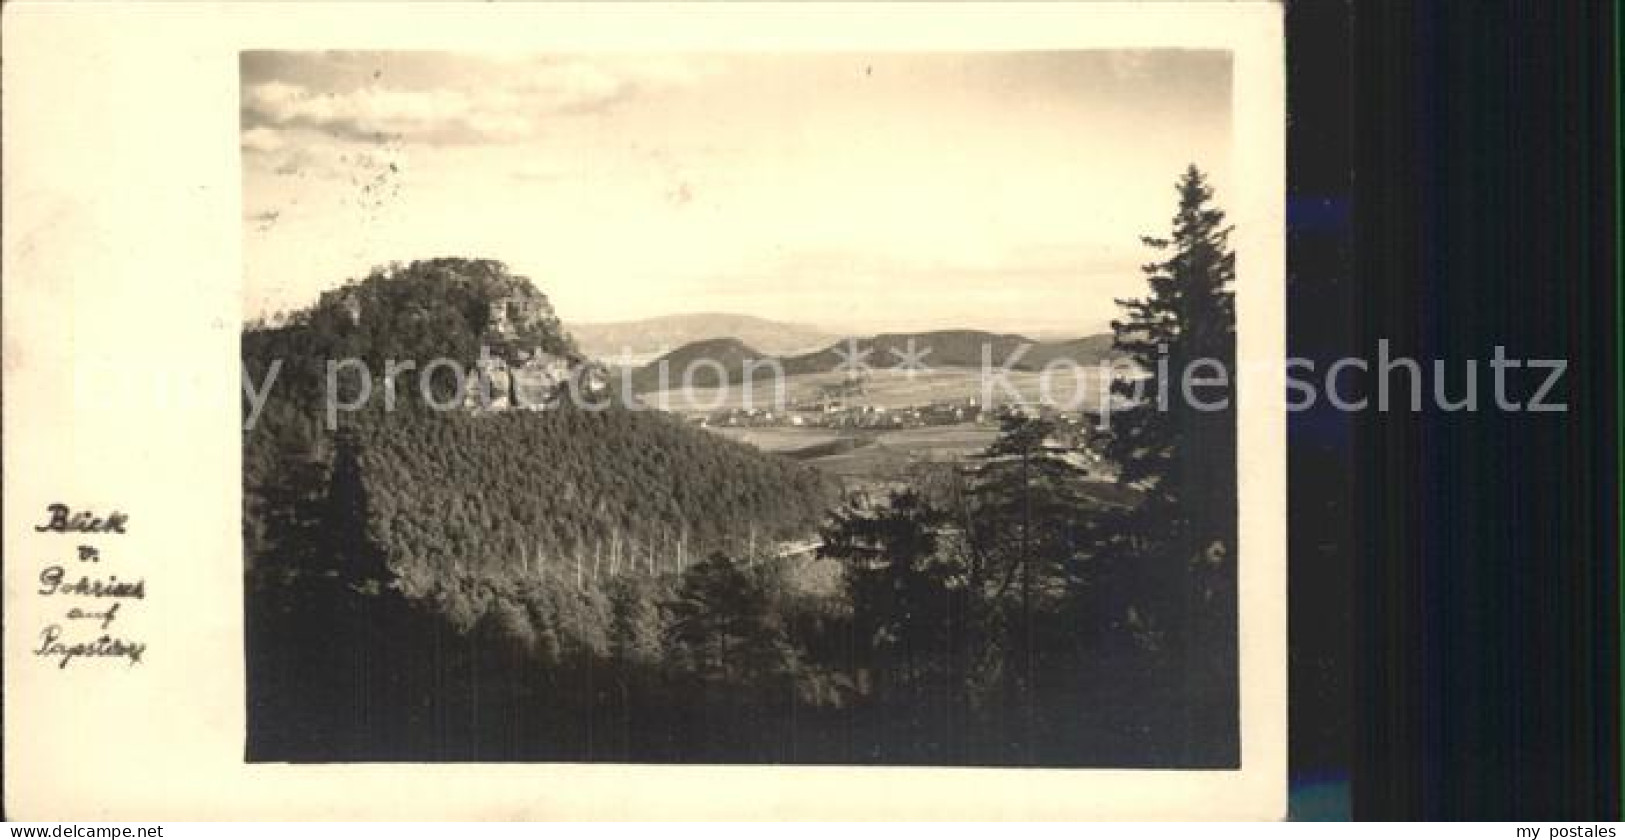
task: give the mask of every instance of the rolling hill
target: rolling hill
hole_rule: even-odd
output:
[[[731,338],[773,356],[801,353],[834,342],[839,336],[814,326],[783,322],[743,315],[722,313],[695,313],[664,316],[632,321],[608,323],[571,323],[570,329],[584,353],[595,358],[612,360],[626,354],[636,357],[648,357],[696,342],[719,338]]]
[[[636,370],[632,375],[633,389],[640,394],[662,387],[661,374],[663,370],[667,372],[667,387],[675,387],[684,384],[684,376],[689,374],[688,384],[694,387],[710,388],[743,381],[745,364],[774,358],[769,354],[764,353],[736,338],[716,338],[692,342],[664,355]]]
[[[1027,369],[1039,369],[1054,359],[1066,358],[1084,366],[1091,366],[1121,358],[1113,349],[1115,340],[1113,333],[1103,333],[1080,338],[1040,342],[1023,358],[1023,366]]]

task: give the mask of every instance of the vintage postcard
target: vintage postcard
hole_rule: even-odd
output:
[[[7,812],[24,818],[313,819],[733,818],[1277,818],[1285,813],[1285,447],[1282,403],[1284,129],[1281,15],[1276,3],[538,5],[111,5],[90,10],[26,3],[8,6],[5,51],[5,667]]]

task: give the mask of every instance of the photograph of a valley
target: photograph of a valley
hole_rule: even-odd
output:
[[[244,271],[242,467],[248,761],[257,762],[488,762],[1212,769],[1239,768],[1237,540],[1234,261],[1226,203],[1232,175],[1232,56],[1224,51],[1139,49],[1011,52],[632,53],[242,52],[239,62]]]

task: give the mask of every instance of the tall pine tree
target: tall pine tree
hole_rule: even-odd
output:
[[[1186,757],[1197,764],[1228,763],[1233,757],[1237,687],[1235,574],[1237,553],[1236,464],[1234,258],[1224,212],[1211,204],[1214,194],[1206,176],[1192,164],[1178,181],[1178,207],[1169,236],[1142,238],[1159,256],[1143,268],[1151,292],[1144,298],[1117,301],[1127,314],[1113,325],[1116,349],[1130,357],[1144,373],[1143,379],[1117,381],[1112,390],[1133,405],[1114,411],[1108,453],[1120,468],[1120,480],[1144,492],[1144,501],[1128,518],[1122,595],[1133,609],[1132,622],[1151,629],[1183,681],[1184,708],[1177,713]]]

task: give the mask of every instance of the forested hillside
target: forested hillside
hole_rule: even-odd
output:
[[[451,574],[505,575],[528,564],[605,561],[658,551],[703,557],[706,552],[810,534],[830,499],[827,483],[812,470],[685,426],[667,415],[618,407],[479,415],[429,409],[429,397],[444,402],[454,378],[434,376],[427,396],[410,373],[397,381],[394,410],[387,410],[381,381],[364,409],[333,414],[352,435],[360,479],[368,496],[367,529],[410,594],[425,593]],[[273,326],[252,326],[243,337],[244,370],[253,385],[268,387],[268,399],[244,434],[245,535],[252,565],[262,562],[286,539],[300,502],[321,498],[335,457],[334,435],[326,428],[325,381],[327,360],[360,359],[376,380],[390,361],[449,359],[468,368],[481,353],[535,346],[547,352],[570,353],[573,346],[541,291],[491,261],[433,260],[382,269]]]
[[[260,710],[250,749],[265,757],[310,757],[354,739],[350,754],[379,755],[378,732],[326,717],[366,696],[417,692],[419,706],[372,711],[374,722],[394,732],[428,723],[412,717],[416,710],[458,708],[476,715],[491,701],[462,698],[449,688],[483,665],[466,656],[485,640],[507,651],[501,670],[567,669],[620,648],[646,647],[656,613],[686,567],[701,565],[710,553],[771,556],[775,542],[814,534],[833,499],[830,482],[810,468],[694,429],[667,415],[618,407],[484,413],[430,408],[454,396],[455,378],[433,379],[426,393],[411,378],[399,381],[394,409],[386,410],[381,382],[364,408],[334,414],[337,428],[328,429],[325,393],[328,360],[359,359],[376,378],[388,361],[447,359],[469,366],[484,348],[499,354],[533,346],[551,354],[574,352],[542,292],[490,261],[436,260],[386,268],[324,296],[313,308],[244,330],[243,362],[249,388],[267,394],[262,406],[246,400],[243,456],[251,699]],[[472,736],[452,740],[472,750]]]
[[[715,551],[743,556],[752,540],[765,552],[773,542],[814,534],[826,505],[833,501],[827,482],[809,468],[697,430],[663,414],[612,409],[597,411],[564,408],[545,412],[508,412],[490,416],[423,412],[371,418],[357,425],[360,473],[368,498],[370,535],[386,553],[407,594],[429,593],[449,575],[519,576],[549,567],[598,575],[639,569],[672,572]]]

